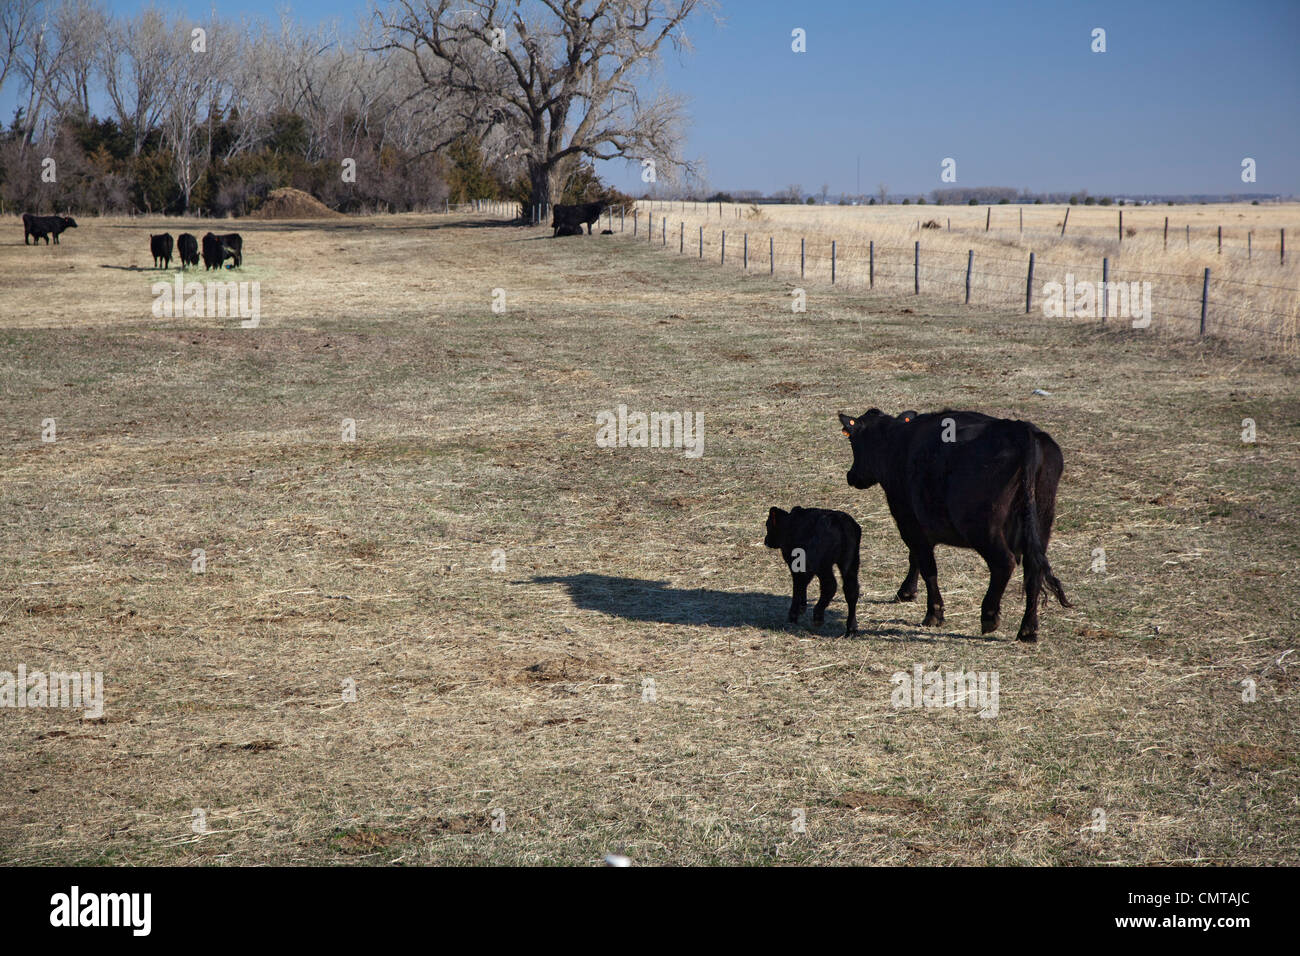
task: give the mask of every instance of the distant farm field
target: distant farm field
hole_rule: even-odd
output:
[[[0,219],[0,494],[0,669],[102,671],[105,711],[0,708],[0,861],[10,864],[595,863],[620,848],[637,864],[1300,864],[1300,764],[1296,757],[1300,541],[1300,362],[1290,349],[1073,320],[939,294],[734,268],[620,235],[551,240],[549,231],[453,215],[229,224],[244,235],[245,266],[220,278],[259,282],[261,325],[242,329],[237,317],[155,318],[147,234],[208,229],[178,220],[81,219],[57,247],[24,248],[17,219]],[[1013,579],[997,635],[978,636],[986,569],[973,552],[939,549],[947,622],[922,629],[923,605],[890,603],[908,562],[880,492],[848,488],[849,450],[834,413],[883,409],[960,407],[1033,420],[1056,438],[1067,460],[1049,555],[1076,608],[1044,607],[1038,646],[1013,641],[1024,596]],[[789,572],[761,540],[769,506],[843,508],[863,524],[861,636],[845,641],[840,597],[821,629],[786,626]],[[702,414],[704,453],[596,446],[596,415],[619,408]],[[896,707],[894,675],[922,668],[998,675],[998,710]],[[807,292],[807,312],[790,311],[796,285]]]

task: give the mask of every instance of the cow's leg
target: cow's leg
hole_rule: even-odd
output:
[[[999,542],[980,549],[980,553],[988,565],[990,572],[990,583],[981,607],[981,634],[987,634],[997,630],[1000,622],[1000,607],[1003,594],[1016,565],[1015,557],[1005,544]]]
[[[859,592],[858,575],[859,563],[855,556],[851,561],[840,565],[841,576],[843,580],[843,589],[848,608],[847,614],[845,636],[851,636],[857,632],[856,619],[856,609]]]
[[[803,610],[807,605],[807,587],[812,577],[812,573],[806,572],[792,572],[792,601],[788,617],[790,623],[796,622]]]
[[[818,575],[820,586],[820,597],[814,608],[813,619],[814,626],[821,626],[824,622],[826,609],[837,591],[837,586],[832,567],[828,564]]]
[[[1042,570],[1026,557],[1024,564],[1024,586],[1026,597],[1026,610],[1016,637],[1018,641],[1037,642],[1038,618],[1038,610],[1043,582]]]
[[[913,553],[921,577],[925,582],[927,594],[927,613],[922,622],[922,626],[937,626],[942,624],[944,619],[944,606],[937,580],[937,568],[932,545],[927,544]]]
[[[909,602],[915,600],[917,594],[918,568],[915,558],[909,555],[909,569],[905,578],[898,590],[894,599],[898,602]]]

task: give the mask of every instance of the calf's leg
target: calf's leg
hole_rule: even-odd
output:
[[[831,567],[827,566],[818,575],[820,586],[820,597],[814,608],[813,619],[814,626],[819,626],[824,623],[825,611],[837,590],[835,578]]]
[[[859,564],[856,558],[850,563],[841,564],[840,568],[845,598],[848,606],[845,635],[846,637],[851,636],[857,632],[856,619],[856,607],[859,593],[858,576]]]
[[[807,605],[807,587],[812,577],[811,572],[792,572],[792,601],[788,617],[790,623],[796,622],[800,614]]]

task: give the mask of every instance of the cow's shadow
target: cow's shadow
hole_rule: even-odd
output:
[[[581,608],[629,620],[726,628],[740,627],[786,629],[790,598],[788,593],[731,591],[703,588],[675,588],[663,581],[621,577],[589,572],[568,575],[540,576],[531,579],[538,584],[559,584],[565,588],[574,604]],[[862,605],[894,603],[886,600],[859,600],[859,637],[929,643],[950,639],[996,641],[995,635],[983,636],[913,627],[907,621],[896,619],[876,622],[862,619]],[[835,601],[827,610],[825,623],[813,632],[837,637],[844,630],[844,608],[842,593],[837,593]],[[809,589],[809,608],[802,614],[798,627],[805,629],[811,626],[811,608],[816,599],[817,586],[815,582]]]

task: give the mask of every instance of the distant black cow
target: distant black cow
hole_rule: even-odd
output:
[[[230,258],[236,268],[242,264],[242,239],[239,234],[227,234],[218,236],[212,233],[206,233],[202,241],[202,253],[205,269],[220,269],[225,259]]]
[[[189,265],[197,266],[200,261],[199,257],[198,244],[196,237],[188,233],[182,233],[177,239],[177,250],[183,269]]]
[[[927,613],[922,625],[935,627],[943,622],[943,602],[938,588],[934,546],[940,544],[976,550],[989,566],[991,578],[981,609],[981,632],[990,633],[999,626],[1001,597],[1018,561],[1023,559],[1026,607],[1017,637],[1021,641],[1037,641],[1038,605],[1044,584],[1066,608],[1071,606],[1045,554],[1054,518],[1056,490],[1064,466],[1061,450],[1051,437],[1029,422],[993,418],[979,413],[947,410],[923,415],[908,412],[896,418],[873,408],[858,417],[838,415],[853,450],[853,465],[846,478],[850,486],[864,490],[879,482],[910,556],[909,571],[896,596],[899,601],[913,600],[919,571],[927,590]]]
[[[820,583],[820,596],[813,613],[813,624],[818,627],[823,623],[826,608],[836,592],[834,568],[839,567],[848,608],[845,637],[856,633],[856,612],[861,529],[857,522],[845,512],[822,509],[807,509],[797,506],[789,512],[773,507],[769,511],[765,541],[767,547],[779,549],[792,574],[792,600],[788,620],[794,623],[807,604],[807,586],[815,575]]]
[[[28,245],[29,235],[37,245],[42,237],[48,245],[52,235],[54,244],[59,244],[59,237],[61,232],[69,228],[76,228],[77,224],[73,218],[56,216],[37,216],[25,213],[22,217],[24,228],[24,244]]]
[[[553,207],[553,236],[580,234],[580,227],[585,224],[587,233],[591,235],[591,227],[600,217],[603,212],[610,204],[604,200],[579,204],[558,204]],[[578,232],[562,232],[561,229],[574,229]]]
[[[155,268],[169,268],[173,247],[173,238],[169,233],[158,235],[150,235],[152,254]]]

